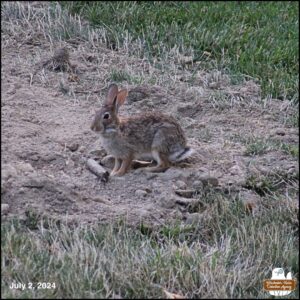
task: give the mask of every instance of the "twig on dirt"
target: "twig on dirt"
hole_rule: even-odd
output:
[[[100,165],[94,160],[92,159],[88,159],[86,165],[89,170],[99,178],[100,178],[101,181],[106,182],[108,181],[109,176],[109,172],[107,171]]]
[[[29,83],[30,87],[32,86],[33,78],[34,74],[32,73],[30,73],[30,85]]]
[[[106,87],[104,88],[99,89],[92,91],[88,91],[78,90],[74,90],[74,93],[81,93],[85,94],[94,93],[98,93],[105,89],[106,89]]]

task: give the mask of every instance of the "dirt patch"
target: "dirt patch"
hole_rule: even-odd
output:
[[[254,156],[245,156],[245,140],[250,137],[262,138],[277,137],[283,141],[298,145],[298,132],[281,121],[293,113],[292,109],[287,110],[279,100],[264,102],[260,99],[260,88],[252,81],[230,86],[230,81],[219,73],[199,73],[198,79],[191,84],[181,79],[188,77],[187,71],[179,70],[167,76],[144,60],[127,56],[126,52],[109,50],[99,44],[95,47],[94,40],[52,44],[41,32],[33,32],[31,28],[12,32],[8,26],[19,26],[17,20],[3,20],[2,49],[2,177],[2,203],[10,205],[5,217],[22,216],[29,209],[63,219],[70,219],[82,222],[107,222],[124,217],[131,225],[142,221],[149,224],[161,224],[176,219],[186,219],[188,213],[179,205],[181,196],[175,193],[177,186],[188,188],[207,175],[216,178],[219,189],[231,187],[242,191],[249,176],[279,169],[287,174],[293,172],[297,175],[299,171],[296,157],[280,150]],[[120,178],[110,178],[107,183],[101,182],[86,167],[87,158],[101,160],[106,154],[101,147],[97,135],[89,129],[94,113],[101,106],[114,69],[122,70],[141,77],[142,85],[126,81],[118,84],[129,89],[129,99],[120,114],[131,115],[143,111],[156,110],[173,115],[183,127],[191,146],[196,150],[195,156],[163,173],[157,174],[142,173],[138,168]],[[43,68],[33,76],[38,62],[48,57],[58,46],[66,46],[70,54],[70,62],[77,67],[76,81],[68,72],[57,72]],[[29,3],[30,10],[40,10],[42,6]],[[162,78],[151,84],[153,77]]]

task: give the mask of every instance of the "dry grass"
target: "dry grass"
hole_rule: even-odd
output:
[[[208,72],[203,70],[198,61],[182,69],[182,61],[189,60],[189,56],[184,56],[175,48],[170,50],[166,58],[159,62],[156,57],[150,60],[139,55],[139,42],[130,40],[130,36],[124,37],[123,42],[118,45],[118,51],[114,52],[116,59],[112,59],[111,51],[105,47],[111,35],[110,29],[105,27],[93,28],[86,22],[76,15],[71,16],[56,2],[42,5],[38,3],[34,5],[18,2],[2,2],[2,48],[3,52],[10,47],[17,47],[21,49],[24,44],[31,44],[40,43],[41,47],[37,48],[28,58],[17,57],[13,63],[16,67],[21,64],[26,66],[28,71],[28,78],[32,77],[33,67],[58,48],[67,45],[70,51],[71,61],[74,52],[83,63],[90,62],[94,69],[84,81],[90,83],[83,86],[81,90],[97,90],[107,87],[110,81],[114,80],[128,86],[135,84],[145,84],[162,86],[179,94],[197,99],[207,99],[213,109],[222,110],[234,107],[255,107],[259,106],[267,110],[273,98],[267,97],[261,98],[261,88],[255,79],[250,76],[234,79],[239,75],[229,76],[226,71],[213,69]],[[297,119],[298,102],[294,99],[287,107],[287,119],[292,111]],[[47,86],[51,81],[43,71],[36,75],[39,82]],[[76,99],[76,91],[71,84],[69,94]],[[63,77],[58,85],[64,85]],[[232,81],[236,81],[233,86]],[[285,118],[282,122],[287,122]]]
[[[288,199],[273,195],[266,196],[259,212],[254,216],[245,211],[242,195],[230,196],[210,190],[200,201],[211,208],[202,213],[201,222],[188,225],[172,224],[158,228],[149,228],[141,225],[140,229],[129,228],[122,223],[90,227],[66,225],[43,219],[31,213],[23,223],[17,222],[2,225],[2,298],[39,298],[69,298],[73,297],[94,298],[114,298],[117,294],[123,298],[164,298],[163,289],[192,298],[266,298],[266,294],[262,289],[262,280],[270,277],[272,268],[279,266],[284,266],[298,277],[297,233],[298,229],[297,207]],[[32,282],[55,282],[57,288],[53,289],[30,291],[9,290],[8,285],[13,281],[25,283]],[[290,298],[298,297],[296,292]]]

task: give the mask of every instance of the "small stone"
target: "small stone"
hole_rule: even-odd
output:
[[[28,159],[32,160],[33,161],[39,161],[41,157],[40,156],[39,154],[31,154],[33,155],[28,155]]]
[[[176,205],[175,200],[176,202],[176,198],[171,195],[172,196],[162,196],[159,200],[160,205],[164,208],[171,209],[175,207]]]
[[[175,193],[180,196],[187,198],[191,198],[196,194],[196,190],[183,190],[177,189],[179,190],[175,190]]]
[[[240,168],[236,165],[235,165],[229,169],[229,173],[232,175],[239,175],[241,172]]]
[[[210,185],[215,187],[218,186],[219,182],[218,184],[218,179],[214,177],[204,176],[198,179],[203,183],[204,186]]]
[[[179,189],[186,189],[187,185],[184,181],[180,180],[177,180],[175,183],[175,184],[178,190]]]
[[[81,154],[77,153],[72,153],[71,156],[72,161],[76,163],[79,162],[82,156]]]
[[[197,128],[204,128],[208,125],[207,124],[203,122],[201,123],[197,123]]]
[[[61,156],[60,154],[54,153],[48,153],[44,155],[43,160],[46,162],[51,162],[56,160],[60,158]]]
[[[78,150],[81,154],[82,153],[86,151],[86,147],[82,146],[80,146]]]
[[[45,184],[45,180],[42,178],[37,177],[35,178],[31,178],[21,185],[24,187],[33,188],[43,188]]]
[[[190,213],[192,214],[188,214],[186,218],[186,224],[193,225],[191,224],[196,224],[200,222],[202,218],[202,215],[199,213]]]
[[[1,215],[4,214],[6,214],[9,210],[9,205],[7,204],[1,204]]]
[[[25,192],[25,191],[24,187],[20,187],[19,190],[19,194],[24,194]]]
[[[178,204],[184,206],[189,206],[187,205],[191,206],[192,204],[192,206],[197,204],[201,202],[197,199],[192,198],[190,199],[184,198],[180,198],[175,201],[177,205]]]
[[[152,183],[152,187],[155,188],[160,188],[164,185],[159,181],[155,181]]]
[[[218,82],[212,82],[208,84],[209,88],[214,89],[216,89],[220,87],[220,83]]]
[[[25,173],[29,172],[33,172],[34,170],[34,169],[30,163],[20,163],[16,165],[16,169],[20,170],[20,171]]]
[[[5,181],[11,177],[16,177],[17,175],[17,171],[15,167],[9,164],[7,164],[2,166],[1,177],[2,180]]]
[[[203,175],[203,172],[198,169],[197,170],[193,170],[188,177],[189,182],[190,181],[199,180],[199,178],[204,176],[207,172],[206,171]]]
[[[189,174],[190,176],[189,172],[186,171],[182,169],[175,168],[171,167],[173,168],[170,168],[163,173],[160,174],[160,177],[163,179],[167,180],[184,179],[188,178]]]
[[[138,190],[135,191],[135,195],[139,197],[144,197],[148,194],[147,191],[138,189]]]
[[[79,144],[77,143],[73,143],[67,146],[67,147],[70,151],[74,152],[78,150],[79,146]]]
[[[76,187],[76,185],[72,182],[68,182],[70,183],[66,183],[66,187],[69,189],[75,189]]]

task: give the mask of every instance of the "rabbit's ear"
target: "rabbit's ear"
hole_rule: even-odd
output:
[[[127,96],[128,96],[128,92],[127,89],[122,89],[122,90],[118,92],[117,99],[118,107],[119,107],[124,104],[125,101]]]
[[[124,104],[126,98],[128,94],[128,93],[127,89],[124,89],[119,92],[118,93],[113,102],[113,106],[116,112],[118,113],[119,107]]]
[[[112,84],[109,86],[107,98],[105,103],[108,104],[113,104],[118,94],[118,86],[116,84]]]

